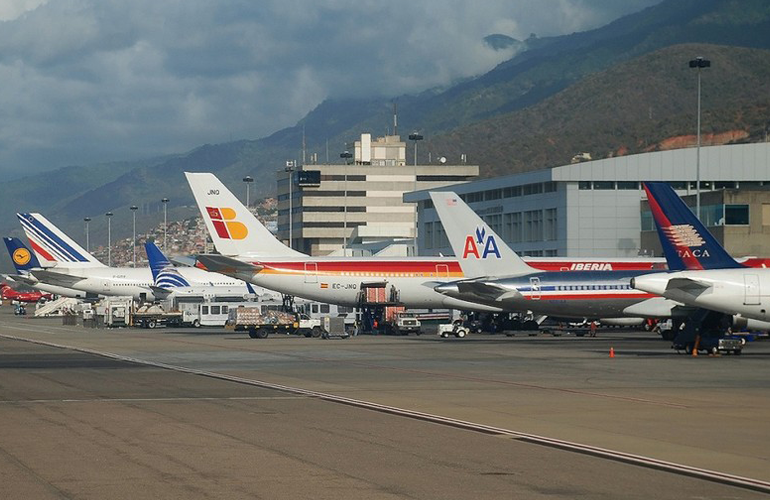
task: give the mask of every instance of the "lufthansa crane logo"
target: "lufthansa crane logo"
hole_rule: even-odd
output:
[[[236,214],[234,209],[227,207],[206,207],[207,214],[212,222],[218,236],[223,239],[229,239],[240,240],[245,239],[248,234],[248,229],[243,223],[235,220]]]
[[[486,229],[477,227],[474,235],[470,235],[466,236],[462,259],[467,259],[470,254],[478,259],[487,259],[490,255],[499,259],[502,257],[493,234],[486,235]]]
[[[31,259],[31,255],[29,251],[25,248],[17,248],[13,253],[13,261],[16,265],[23,266],[27,265]]]

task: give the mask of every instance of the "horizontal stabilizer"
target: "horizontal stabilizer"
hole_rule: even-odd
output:
[[[44,270],[36,270],[31,273],[42,283],[70,288],[74,285],[83,280],[84,278],[80,276],[76,276],[60,272]]]
[[[666,287],[666,291],[675,290],[689,291],[692,292],[699,293],[713,286],[713,284],[692,278],[687,277],[671,278]]]
[[[241,277],[245,276],[250,277],[260,272],[265,267],[218,254],[202,254],[197,257],[198,262],[203,265],[205,269],[212,272],[216,272],[230,276],[237,277]]]
[[[462,281],[457,283],[458,291],[462,294],[472,294],[478,297],[488,300],[495,300],[495,301],[513,298],[520,295],[519,292],[498,285],[493,282],[475,281]]]

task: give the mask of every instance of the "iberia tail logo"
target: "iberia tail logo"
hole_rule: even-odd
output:
[[[477,227],[474,235],[470,235],[466,236],[462,259],[467,259],[470,254],[477,258],[485,259],[491,254],[500,260],[501,256],[496,240],[492,234],[486,235],[486,229]]]
[[[234,209],[226,207],[206,207],[207,213],[213,224],[218,236],[223,239],[243,240],[248,234],[247,227],[242,223],[235,220],[236,214]]]
[[[13,253],[12,257],[15,264],[19,266],[24,266],[28,264],[31,259],[31,255],[29,251],[25,248],[17,248]]]

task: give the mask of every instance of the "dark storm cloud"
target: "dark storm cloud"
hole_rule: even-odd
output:
[[[294,123],[327,97],[390,95],[415,92],[485,72],[513,54],[491,50],[481,40],[494,32],[525,39],[532,31],[541,36],[568,33],[597,27],[619,16],[655,4],[656,0],[619,2],[592,0],[502,0],[460,1],[282,0],[213,2],[198,0],[157,1],[79,0],[22,0],[0,3],[0,82],[0,171],[7,172],[181,152],[204,143],[260,137]]]

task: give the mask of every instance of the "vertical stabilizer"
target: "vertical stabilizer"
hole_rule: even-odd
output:
[[[32,269],[41,268],[40,262],[39,262],[34,253],[29,250],[19,238],[4,237],[3,239],[5,243],[14,266],[17,272],[21,274]]]
[[[265,258],[276,257],[297,257],[305,255],[286,246],[264,227],[259,221],[221,182],[217,177],[210,173],[186,173],[185,174],[205,223],[217,250],[221,254],[227,256],[247,255],[251,257]]]
[[[190,284],[181,274],[154,243],[146,242],[145,248],[153,278],[153,282],[154,286],[162,288],[191,287]]]
[[[669,270],[675,271],[684,270],[733,268],[744,267],[733,259],[699,220],[668,183],[656,182],[646,182],[644,185]]]
[[[39,213],[17,213],[17,216],[28,239],[31,247],[42,267],[51,267],[56,266],[69,268],[80,267],[105,267],[104,265],[58,228]]]
[[[443,226],[447,237],[466,277],[473,278],[485,276],[519,275],[539,272],[527,264],[454,192],[431,192],[430,196]]]

